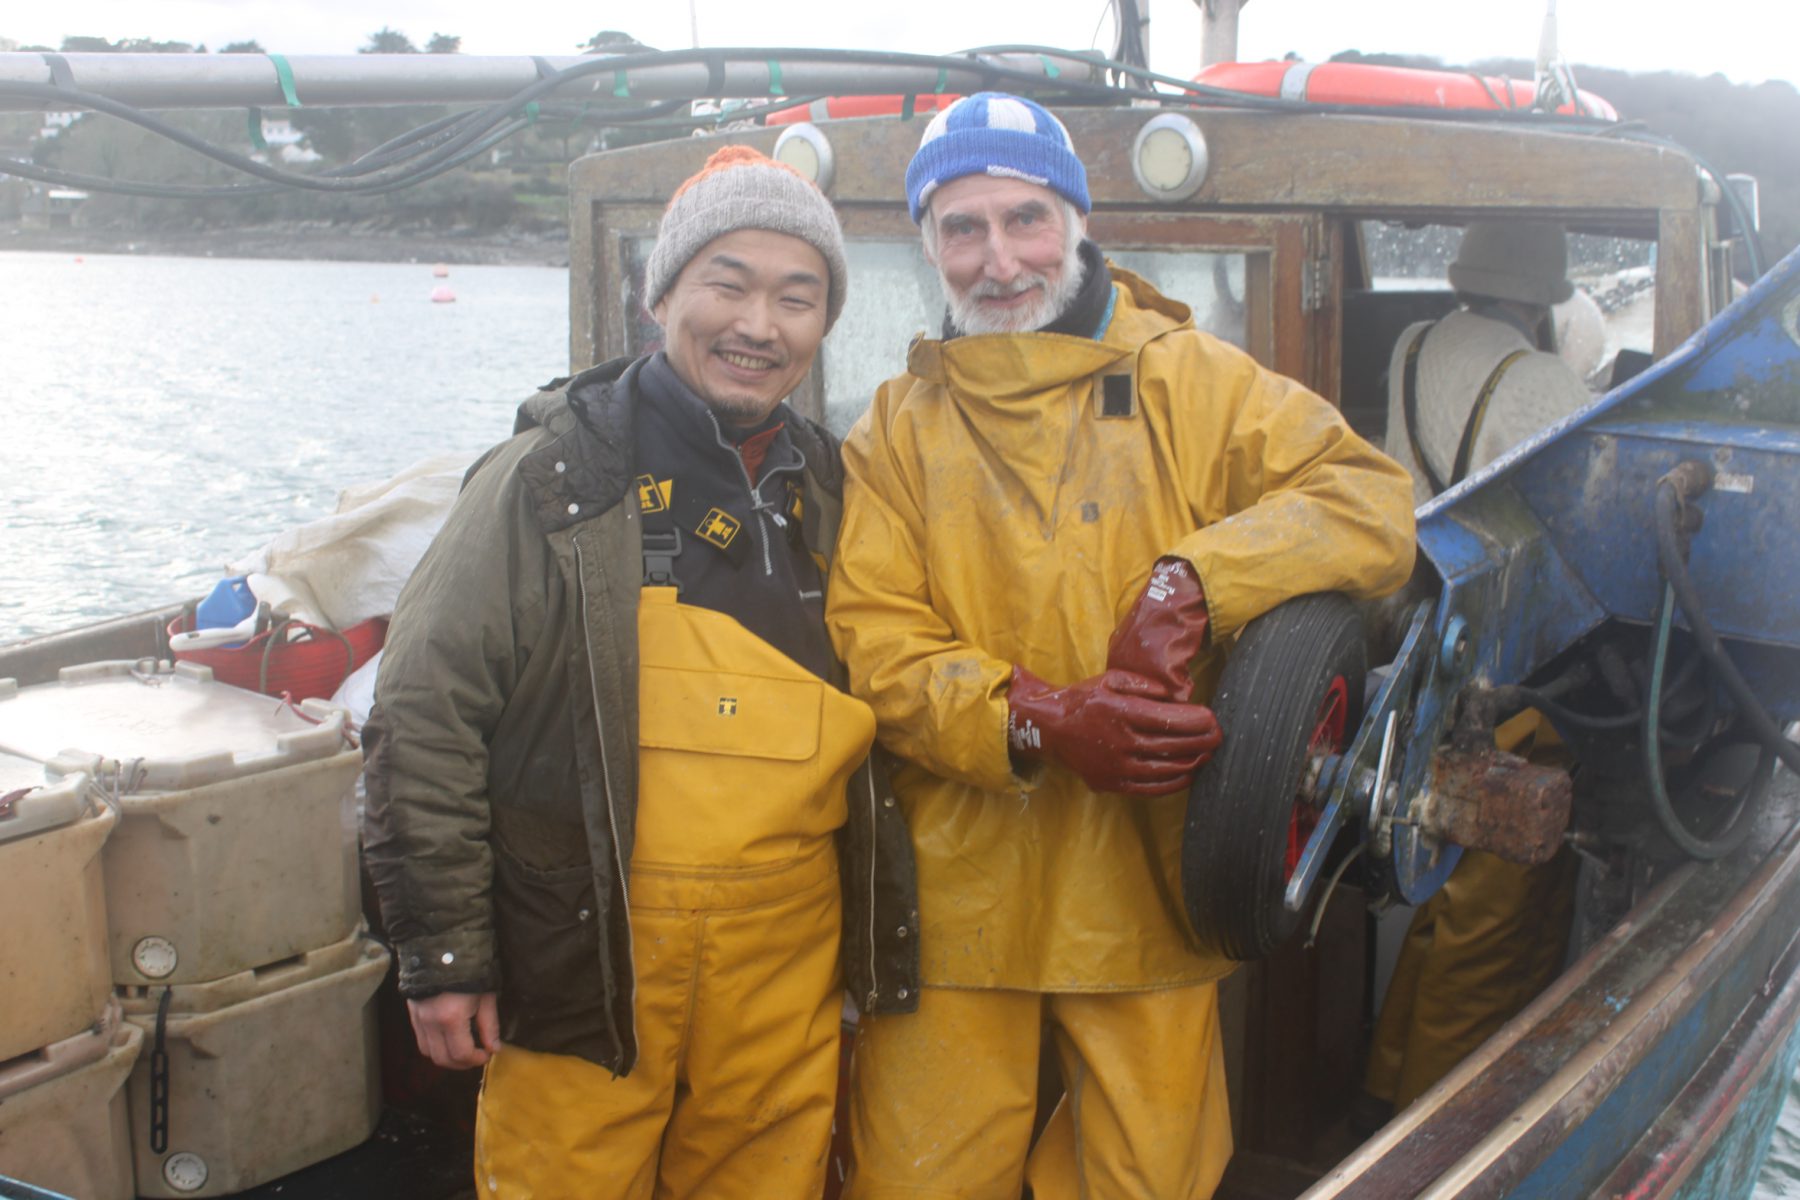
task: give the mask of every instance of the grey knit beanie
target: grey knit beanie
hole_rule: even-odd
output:
[[[692,258],[713,239],[741,229],[761,229],[796,237],[814,246],[827,262],[829,281],[825,327],[828,332],[840,314],[847,296],[848,274],[841,229],[834,208],[816,186],[789,167],[745,146],[733,145],[713,153],[701,170],[678,187],[663,215],[645,273],[645,305],[653,310]]]

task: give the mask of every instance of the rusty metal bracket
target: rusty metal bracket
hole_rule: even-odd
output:
[[[1510,861],[1534,865],[1549,861],[1561,844],[1572,811],[1573,785],[1567,770],[1539,765],[1498,749],[1450,745],[1439,749],[1433,758],[1428,784],[1411,812],[1413,822],[1431,837],[1471,849],[1483,850]]]

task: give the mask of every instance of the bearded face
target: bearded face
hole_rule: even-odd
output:
[[[954,326],[966,334],[1026,332],[1051,323],[1070,306],[1082,283],[1078,248],[1086,227],[1075,208],[1050,189],[1015,178],[972,175],[953,180],[939,188],[932,198],[924,232],[927,257],[937,267]]]

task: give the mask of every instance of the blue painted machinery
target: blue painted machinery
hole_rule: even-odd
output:
[[[1522,861],[1545,861],[1565,840],[1602,861],[1720,857],[1744,843],[1779,762],[1800,771],[1800,748],[1782,733],[1800,714],[1800,255],[1797,251],[1682,347],[1585,410],[1527,442],[1419,510],[1420,569],[1399,607],[1393,660],[1369,673],[1366,709],[1333,736],[1346,668],[1299,673],[1287,717],[1269,707],[1268,662],[1277,644],[1322,643],[1321,624],[1345,623],[1343,612],[1294,620],[1283,606],[1246,630],[1218,692],[1222,726],[1257,730],[1234,763],[1217,759],[1195,782],[1183,852],[1183,890],[1199,941],[1238,959],[1266,954],[1293,932],[1344,829],[1355,828],[1373,895],[1417,904],[1438,890],[1468,845]],[[1538,766],[1494,749],[1495,722],[1527,708],[1541,712],[1580,762],[1578,788],[1565,770]],[[1259,846],[1219,882],[1224,843]],[[1244,802],[1230,797],[1250,780],[1263,794]]]

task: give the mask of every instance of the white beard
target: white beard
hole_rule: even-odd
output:
[[[1009,286],[989,281],[976,284],[964,293],[955,293],[947,281],[940,279],[955,328],[968,335],[1028,332],[1050,324],[1068,308],[1080,290],[1083,276],[1078,256],[1073,271],[1065,271],[1053,285],[1040,273],[1023,273]],[[992,309],[980,302],[985,298],[1004,298],[1035,287],[1041,289],[1037,300],[1015,308]]]

